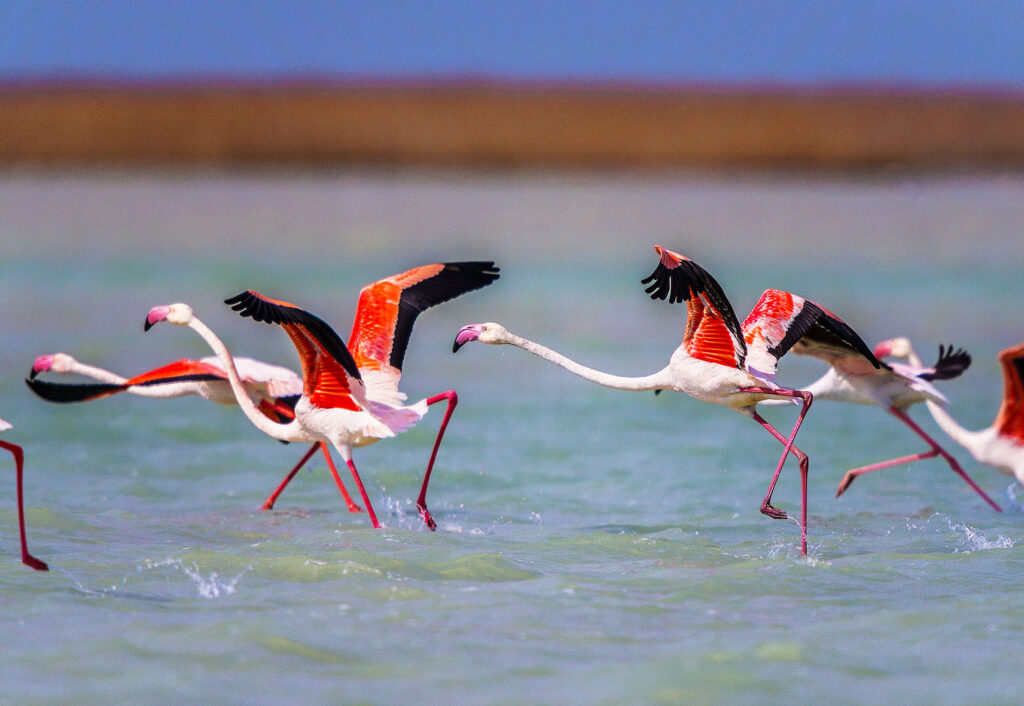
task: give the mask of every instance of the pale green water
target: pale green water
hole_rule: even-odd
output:
[[[994,514],[940,462],[929,461],[860,480],[838,501],[833,490],[846,468],[922,449],[911,434],[877,410],[820,403],[812,409],[799,439],[811,458],[810,560],[797,557],[797,526],[763,517],[756,510],[780,451],[749,419],[675,395],[628,394],[598,388],[517,350],[470,345],[453,357],[450,342],[461,324],[493,319],[597,368],[638,375],[661,367],[681,335],[683,308],[647,300],[638,281],[653,268],[655,242],[689,254],[715,273],[742,316],[768,285],[802,293],[839,312],[870,341],[907,333],[928,358],[940,342],[963,344],[976,355],[970,372],[943,387],[963,424],[978,429],[992,421],[1001,391],[995,352],[1024,338],[1019,309],[1024,297],[1024,180],[1014,178],[868,181],[592,178],[345,175],[171,178],[137,175],[9,176],[0,181],[0,296],[4,336],[0,352],[0,416],[16,425],[3,438],[25,446],[30,549],[53,569],[35,573],[19,563],[12,473],[0,515],[1,702],[344,702],[501,703],[1020,702],[1024,620],[1024,516],[1016,484],[949,447],[1008,512]],[[126,374],[206,351],[194,333],[168,327],[142,334],[142,319],[152,305],[186,299],[236,352],[295,366],[295,355],[283,333],[237,318],[219,300],[248,287],[302,304],[348,334],[356,293],[365,282],[426,260],[497,258],[504,276],[492,287],[430,311],[418,320],[402,384],[413,400],[454,386],[461,396],[427,497],[440,531],[425,532],[412,505],[440,414],[394,441],[357,451],[356,460],[387,530],[371,531],[364,515],[347,514],[321,461],[300,475],[270,514],[255,509],[304,449],[267,441],[234,410],[196,400],[152,401],[123,397],[63,408],[36,400],[21,382],[36,355],[60,350]],[[784,360],[780,379],[796,384],[820,373],[813,361]],[[783,509],[798,509],[797,474],[788,467],[775,497]],[[913,416],[938,434],[922,408]],[[787,429],[793,412],[773,410]]]

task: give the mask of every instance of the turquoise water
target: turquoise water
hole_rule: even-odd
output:
[[[24,447],[30,548],[52,571],[37,574],[19,563],[12,476],[0,510],[1,702],[361,702],[490,703],[1019,702],[1024,581],[1024,490],[950,446],[979,483],[1007,509],[996,514],[935,459],[862,479],[837,501],[833,489],[849,467],[922,450],[914,436],[877,409],[817,403],[798,437],[811,458],[809,558],[799,558],[797,524],[767,519],[756,511],[780,449],[749,419],[675,395],[630,394],[595,387],[518,350],[472,344],[453,356],[449,347],[459,325],[492,319],[595,367],[625,375],[659,369],[681,337],[683,309],[647,299],[638,281],[654,267],[653,244],[662,243],[693,257],[717,275],[741,316],[768,285],[796,291],[836,310],[870,342],[906,333],[929,358],[940,342],[967,346],[976,360],[964,378],[944,385],[955,416],[972,429],[991,423],[1001,390],[995,352],[1021,340],[1023,180],[1010,177],[870,180],[526,175],[332,174],[277,176],[9,175],[0,180],[1,416],[16,426],[3,437]],[[21,382],[36,355],[60,350],[127,375],[206,350],[193,332],[167,327],[142,334],[143,317],[152,305],[186,299],[237,353],[295,366],[296,356],[282,332],[235,317],[220,301],[248,286],[300,304],[326,318],[347,338],[357,289],[373,279],[428,260],[494,257],[504,269],[499,283],[422,315],[407,356],[403,388],[413,400],[453,387],[460,395],[427,498],[439,531],[425,531],[412,504],[440,417],[437,411],[404,436],[355,452],[385,530],[370,530],[366,516],[346,513],[322,460],[299,475],[272,513],[255,509],[305,449],[266,440],[235,410],[192,399],[154,401],[125,397],[59,407],[35,399]],[[796,385],[821,373],[814,361],[786,359],[779,379]],[[798,474],[788,465],[775,496],[780,508],[798,510]],[[912,414],[930,432],[940,433],[922,408]],[[770,410],[788,429],[794,411]]]

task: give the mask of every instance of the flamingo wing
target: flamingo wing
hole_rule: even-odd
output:
[[[778,360],[790,350],[798,354],[818,357],[845,373],[853,375],[869,375],[881,370],[889,370],[889,366],[880,363],[858,334],[834,313],[809,300],[781,290],[767,289],[741,326],[749,349],[748,370],[773,381]]]
[[[1024,444],[1024,342],[1014,347],[1001,351],[998,357],[1003,369],[1004,389],[1002,402],[994,424],[998,434],[1002,436],[1010,437],[1019,444]]]
[[[87,401],[104,398],[123,391],[132,386],[155,386],[174,383],[226,380],[226,375],[220,367],[203,362],[190,359],[182,359],[140,374],[120,384],[94,383],[61,383],[47,382],[32,378],[26,379],[26,383],[35,394],[49,402],[66,403]]]
[[[940,344],[939,349],[939,356],[935,365],[918,373],[917,377],[928,381],[953,379],[962,375],[970,365],[972,361],[970,354],[964,348],[956,349],[951,345],[947,347]]]
[[[426,309],[454,298],[467,292],[487,286],[499,277],[499,270],[493,262],[476,261],[440,263],[421,266],[367,285],[361,291],[349,344],[349,349],[360,371],[381,371],[390,386],[396,390],[411,332],[417,316]]]
[[[645,291],[654,299],[667,300],[671,303],[687,301],[687,326],[683,341],[689,356],[731,367],[744,368],[747,351],[741,328],[732,306],[718,282],[702,267],[688,258],[656,245],[655,249],[661,259],[653,274],[642,280],[642,284],[652,283]]]
[[[360,373],[350,353],[341,339],[326,322],[292,304],[271,299],[251,289],[224,301],[236,312],[255,321],[280,325],[292,340],[302,361],[303,393],[317,407],[357,410],[365,408],[365,392]]]

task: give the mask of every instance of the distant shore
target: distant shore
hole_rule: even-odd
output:
[[[691,168],[951,168],[1016,169],[1024,166],[1024,95],[950,90],[897,91],[881,89],[761,90],[469,82],[386,84],[283,83],[155,84],[68,82],[0,86],[0,166],[66,166],[403,165],[484,167]]]

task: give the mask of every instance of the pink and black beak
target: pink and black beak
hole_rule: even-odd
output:
[[[51,353],[46,355],[42,355],[36,358],[29,376],[29,380],[34,380],[39,373],[51,370],[54,361],[54,357]]]
[[[165,305],[161,306],[153,307],[147,315],[144,325],[144,331],[148,331],[155,324],[165,320],[170,312],[170,307]]]
[[[455,353],[465,344],[478,339],[481,332],[481,324],[474,324],[462,327],[458,332],[454,342],[452,351]]]

